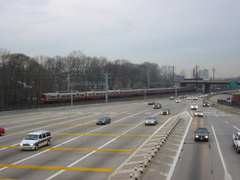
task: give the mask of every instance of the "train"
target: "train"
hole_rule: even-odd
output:
[[[43,93],[41,98],[41,102],[44,103],[53,103],[68,102],[72,100],[75,101],[87,100],[96,99],[106,98],[106,91],[104,90],[95,90],[83,92],[74,90],[75,91],[59,91],[47,93]],[[176,89],[177,88],[153,88],[149,89],[145,88],[147,89],[126,89],[112,90],[108,90],[108,97],[111,98],[136,96],[153,95],[161,95],[175,93]],[[189,87],[180,87],[178,88],[177,89],[177,93],[182,93],[195,92],[197,88]]]

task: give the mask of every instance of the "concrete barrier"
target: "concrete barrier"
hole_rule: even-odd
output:
[[[178,123],[181,122],[181,118],[182,114],[186,114],[184,112],[179,114],[181,115],[176,115],[170,118],[157,130],[135,151],[124,163],[117,168],[115,172],[111,174],[108,178],[108,180],[124,180],[129,179],[129,174],[132,179],[136,180],[140,180],[142,177],[147,171],[149,167],[157,156],[161,151],[165,144],[171,136],[172,135],[171,131],[176,128]],[[144,165],[143,167],[143,163],[144,161]],[[176,143],[173,144],[176,145]]]

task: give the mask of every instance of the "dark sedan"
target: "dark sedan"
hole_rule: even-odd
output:
[[[203,107],[209,107],[209,103],[205,101],[204,103],[203,101]]]
[[[154,105],[156,103],[154,102],[148,102],[148,105]]]
[[[97,120],[96,124],[99,125],[105,124],[104,125],[112,123],[111,122],[111,118],[107,116],[102,116],[104,117],[99,117]]]
[[[194,137],[195,141],[199,141],[197,140],[202,141],[209,141],[209,136],[210,132],[206,129],[208,128],[197,128],[195,132],[194,130],[195,136]]]

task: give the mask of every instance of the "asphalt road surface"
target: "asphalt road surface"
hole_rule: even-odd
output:
[[[59,180],[67,179],[78,180],[106,180],[120,166],[163,124],[170,118],[183,112],[186,110],[193,119],[188,131],[184,144],[171,179],[175,180],[200,179],[215,179],[219,180],[224,179],[228,180],[233,179],[238,179],[240,166],[240,156],[236,152],[232,146],[232,134],[239,130],[240,127],[239,116],[216,109],[212,107],[204,108],[204,117],[193,117],[193,111],[190,110],[190,104],[194,101],[183,99],[180,104],[166,98],[152,100],[162,104],[163,108],[168,108],[172,111],[170,115],[160,115],[160,109],[154,109],[149,105],[147,100],[116,103],[102,104],[46,109],[0,112],[0,126],[5,128],[7,132],[4,136],[0,137],[0,179],[48,180],[52,179]],[[53,136],[52,144],[41,148],[36,151],[20,151],[19,144],[26,134],[38,130],[50,130]],[[210,142],[194,142],[194,131],[198,126],[203,126],[208,128],[210,132]],[[145,126],[144,121],[145,117],[155,115],[158,117],[159,123],[155,126]],[[96,125],[96,118],[106,115],[111,116],[111,124],[105,125]],[[196,101],[201,108],[202,99],[200,98]],[[150,166],[148,172],[152,172]],[[160,177],[155,176],[157,180]]]

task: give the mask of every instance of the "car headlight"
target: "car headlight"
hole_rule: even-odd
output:
[[[20,145],[21,146],[23,146],[22,142]]]
[[[205,137],[206,138],[208,138],[207,134]]]
[[[195,137],[198,138],[200,136],[196,135]]]
[[[34,146],[34,144],[30,144],[30,146]]]

